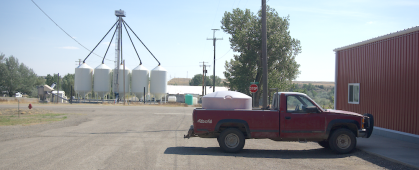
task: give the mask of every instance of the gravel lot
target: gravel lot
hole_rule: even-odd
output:
[[[26,126],[0,126],[0,169],[355,169],[359,170],[366,169],[412,169],[406,166],[388,161],[379,157],[357,150],[351,154],[339,155],[334,153],[330,150],[321,148],[317,143],[277,142],[266,139],[254,140],[256,139],[247,140],[244,150],[237,154],[227,154],[220,150],[216,139],[206,139],[200,138],[182,139],[191,124],[192,107],[126,106],[98,105],[58,105],[38,104],[33,107],[49,110],[55,113],[67,113],[68,118],[64,121],[45,124]],[[17,107],[17,105],[8,105],[2,104],[0,109]]]

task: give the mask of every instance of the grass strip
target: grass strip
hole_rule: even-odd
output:
[[[20,115],[20,119],[18,116],[19,115],[0,115],[0,126],[4,126],[23,125],[29,125],[40,124],[58,121],[61,121],[67,118],[68,117],[64,115],[66,114],[47,113],[45,114],[23,115]]]

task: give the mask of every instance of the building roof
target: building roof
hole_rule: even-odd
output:
[[[53,91],[54,89],[47,85],[44,85],[44,91]]]
[[[202,95],[202,86],[181,86],[167,85],[167,93],[172,94],[195,94]],[[215,91],[228,91],[228,88],[226,87],[216,86],[215,89]],[[212,90],[212,86],[207,86],[206,90],[207,92],[207,94],[212,93],[213,89]]]
[[[363,45],[374,42],[381,40],[390,38],[406,34],[417,31],[419,31],[419,26],[415,26],[415,27],[410,28],[395,32],[385,35],[374,38],[360,42],[346,46],[334,49],[335,52],[354,47]]]

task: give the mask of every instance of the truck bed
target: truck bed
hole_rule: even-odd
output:
[[[247,138],[274,138],[279,137],[279,110],[263,110],[259,109],[249,110],[212,110],[199,108],[194,110],[193,114],[194,126],[195,133],[199,135],[200,134],[216,133],[221,130],[225,127],[230,127],[235,124],[239,126],[245,125],[243,127],[237,127],[251,133]]]

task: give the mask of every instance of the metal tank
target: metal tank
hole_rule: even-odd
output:
[[[131,86],[132,94],[133,92],[136,96],[136,97],[140,99],[144,97],[144,87],[146,95],[148,93],[149,75],[149,70],[142,65],[140,65],[138,66],[132,70],[132,79]]]
[[[93,70],[93,69],[85,63],[84,63],[75,68],[75,77],[74,88],[75,92],[84,98],[86,95],[92,91]]]
[[[123,97],[124,89],[124,74],[125,74],[125,94],[129,94],[130,90],[130,88],[129,90],[130,85],[129,81],[130,82],[131,71],[126,65],[125,68],[125,73],[124,73],[123,66],[124,65],[120,65],[120,68],[118,72],[118,83],[119,95],[121,99]]]
[[[161,66],[160,65],[151,70],[150,75],[150,93],[154,95],[154,96],[157,100],[161,100],[162,97],[166,95],[167,91],[167,84],[166,80],[167,76],[167,70],[166,70]]]
[[[252,110],[252,98],[249,96],[245,94],[239,92],[231,91],[218,91],[206,95],[202,97],[202,108],[207,109],[228,110],[240,109],[245,110]]]
[[[100,65],[94,69],[94,86],[93,91],[99,95],[103,100],[105,96],[105,95],[109,93],[111,89],[111,75],[112,69],[106,65],[104,64],[102,64]]]

